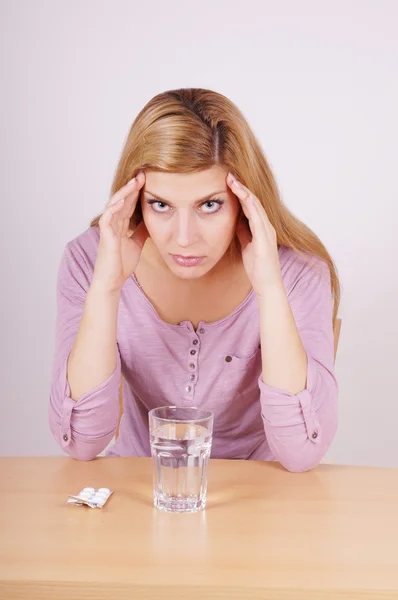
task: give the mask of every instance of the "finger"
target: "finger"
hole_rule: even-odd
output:
[[[253,195],[253,201],[254,207],[263,221],[266,226],[271,224],[268,217],[267,213],[264,207],[260,201],[257,197]]]
[[[117,202],[112,204],[108,207],[112,212],[115,216],[113,220],[113,226],[118,227],[125,234],[128,228],[128,222],[135,211],[140,194],[140,186],[124,197],[120,198]],[[127,228],[124,227],[124,221],[127,221]],[[139,186],[143,184],[141,183]]]
[[[99,222],[100,227],[107,227],[111,225],[112,221],[114,215],[121,211],[124,205],[125,199],[121,198],[118,202],[112,205],[109,205],[101,216]]]
[[[249,226],[247,220],[244,219],[243,214],[237,223],[236,232],[237,236],[241,246],[241,249],[244,250],[248,244],[252,241],[252,237]]]
[[[125,218],[130,220],[136,209],[138,202],[140,202],[140,196],[142,188],[145,182],[145,177],[143,172],[140,172],[137,176],[136,180],[136,184],[134,184],[134,193],[129,194],[126,198],[125,206],[120,213],[120,218]]]
[[[125,198],[123,207],[118,214],[118,219],[130,219],[136,208],[137,204],[139,200],[139,191],[138,194],[131,194]]]
[[[140,190],[144,184],[145,180],[145,173],[141,171],[124,186],[113,195],[99,221],[99,224],[102,229],[106,228],[110,228],[114,234],[126,233],[129,225],[129,220],[135,209],[139,196]]]
[[[242,190],[242,197],[245,198],[244,192],[246,192],[246,197],[252,199],[254,204],[259,208],[263,210],[266,217],[267,215],[263,206],[258,198],[245,186],[233,176],[229,173],[227,180],[228,185],[233,189]]]
[[[118,234],[122,234],[122,230],[124,229],[124,223],[126,223],[126,230],[128,229],[129,219],[123,216],[123,214],[126,210],[126,203],[128,212],[132,212],[135,206],[131,207],[127,206],[132,203],[129,203],[127,199],[121,197],[118,202],[108,206],[102,215],[99,221],[99,225],[101,229],[107,228],[111,229],[113,233]],[[134,201],[131,202],[135,205]]]
[[[121,198],[126,198],[132,194],[136,193],[137,194],[143,185],[145,181],[145,174],[141,171],[137,176],[133,178],[125,185],[116,192],[109,201],[108,206],[115,204],[120,201]]]
[[[242,210],[247,219],[249,219],[250,215],[250,207],[248,203],[248,196],[247,196],[240,198],[238,197]]]
[[[129,235],[134,231],[137,226],[136,219],[132,220],[134,214],[135,214],[137,204],[138,206],[138,201],[135,202],[129,207],[127,212],[124,216],[122,223],[123,223],[122,228],[122,236]]]
[[[141,221],[130,237],[130,241],[142,249],[143,245],[144,247],[145,242],[149,236],[149,233],[144,222],[145,221]]]
[[[241,183],[236,180],[230,173],[227,178],[227,182],[229,186],[233,192],[238,198],[242,205],[242,208],[247,210],[248,213],[250,199],[252,195],[249,189],[247,188]]]
[[[262,223],[263,230],[268,239],[273,242],[277,241],[276,231],[269,219],[267,213],[265,209],[259,200],[254,196],[253,199],[253,206],[255,211],[257,212],[258,216]]]
[[[226,181],[240,201],[245,214],[249,221],[253,234],[255,228],[257,233],[260,233],[260,227],[268,226],[269,222],[268,217],[259,199],[246,187],[242,183],[237,181],[236,178],[229,174]]]
[[[135,179],[125,186],[119,190],[112,196],[107,205],[107,207],[112,206],[118,204],[121,200],[126,198],[130,196],[135,191],[136,181]]]
[[[251,232],[254,237],[260,233],[261,222],[259,220],[259,215],[255,209],[251,193],[247,190],[239,188],[233,183],[232,187],[241,204],[243,211],[245,215],[248,220]]]

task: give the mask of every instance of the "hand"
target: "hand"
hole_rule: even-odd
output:
[[[128,278],[132,275],[138,264],[143,246],[149,235],[143,220],[132,233],[130,226],[130,220],[136,207],[140,191],[145,181],[145,174],[141,171],[138,175],[119,190],[113,195],[99,221],[100,237],[98,252],[95,265],[92,286],[108,292],[119,292]]]
[[[238,181],[229,173],[227,179],[227,183],[240,202],[243,212],[238,222],[236,232],[242,248],[242,258],[245,269],[255,292],[259,298],[263,297],[270,285],[283,285],[279,259],[276,233],[268,218],[265,210],[257,197]]]

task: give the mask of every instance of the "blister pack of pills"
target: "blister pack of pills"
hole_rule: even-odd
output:
[[[113,491],[108,488],[101,488],[97,489],[90,487],[88,487],[81,490],[78,495],[69,495],[67,502],[72,503],[79,506],[86,505],[92,508],[102,508],[105,504],[109,498]]]

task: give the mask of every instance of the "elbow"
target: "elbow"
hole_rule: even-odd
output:
[[[282,466],[288,471],[294,473],[300,473],[309,471],[317,467],[321,462],[332,443],[336,434],[338,425],[337,414],[332,423],[328,423],[326,431],[320,431],[319,442],[315,443],[306,436],[302,443],[299,447],[295,446],[294,453],[281,451],[281,449],[275,449],[275,456]]]
[[[97,457],[107,446],[112,439],[117,429],[115,428],[107,434],[99,437],[92,438],[85,436],[84,438],[71,433],[70,437],[62,433],[61,424],[50,420],[50,427],[53,437],[63,452],[80,461],[90,461]]]
[[[298,462],[296,462],[289,460],[285,460],[281,459],[280,463],[288,472],[295,473],[301,473],[309,471],[313,469],[318,466],[322,458],[323,457],[316,458],[312,456],[310,459],[301,457]]]
[[[93,449],[89,447],[76,444],[72,442],[69,448],[63,448],[66,453],[73,458],[80,461],[90,461],[97,457],[98,455],[105,447],[98,451]]]
[[[326,451],[319,452],[315,452],[311,449],[304,448],[298,455],[294,457],[288,456],[281,456],[277,459],[280,463],[288,472],[295,473],[300,473],[309,471],[313,469],[319,465]]]
[[[103,438],[92,440],[84,439],[86,440],[77,439],[73,435],[69,443],[65,443],[63,439],[60,444],[63,451],[73,458],[80,461],[90,461],[97,457],[107,446],[113,437],[113,433]]]
[[[117,428],[119,412],[118,396],[93,397],[93,394],[78,402],[73,401],[64,390],[57,390],[57,394],[53,389],[49,401],[48,418],[50,429],[53,437],[63,452],[75,459],[82,461],[90,461],[99,455],[113,439]]]
[[[83,438],[72,435],[69,445],[63,444],[63,450],[73,458],[82,461],[91,461],[104,451],[113,438],[116,431],[116,428],[107,434],[100,437],[91,438],[87,437]]]

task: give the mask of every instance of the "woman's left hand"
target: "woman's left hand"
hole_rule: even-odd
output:
[[[227,177],[227,183],[240,202],[247,221],[241,215],[237,225],[237,235],[242,248],[242,259],[246,271],[257,297],[262,298],[270,286],[283,286],[278,250],[276,232],[269,220],[265,210],[257,197],[238,181],[229,173]]]

